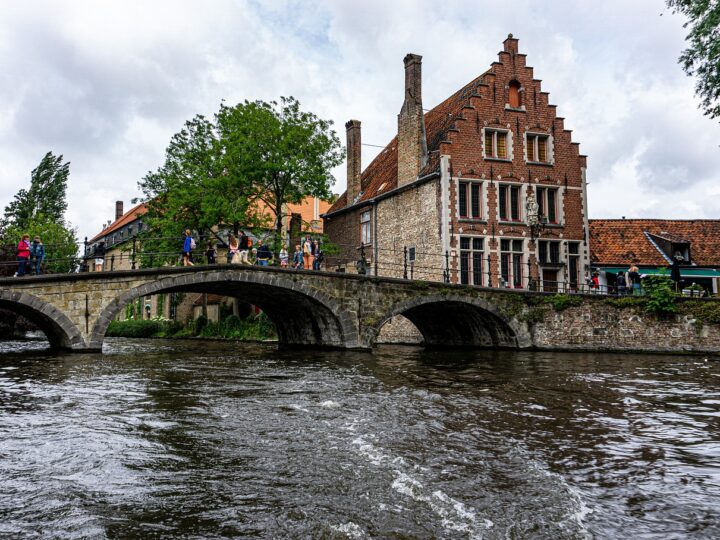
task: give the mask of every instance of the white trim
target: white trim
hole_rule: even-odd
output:
[[[450,251],[451,238],[450,237],[450,224],[452,217],[450,210],[450,176],[449,167],[450,157],[447,155],[440,155],[440,176],[441,198],[441,210],[440,214],[441,222],[441,243],[442,255]]]
[[[454,181],[456,195],[455,205],[454,207],[456,216],[458,221],[488,222],[488,198],[486,185],[488,181],[484,179],[461,177],[455,177],[451,179]],[[461,216],[459,205],[459,182],[464,182],[472,184],[479,184],[480,186],[479,200],[480,204],[480,210],[481,216],[477,218],[473,217],[465,217]],[[468,203],[472,209],[472,201],[468,199]]]

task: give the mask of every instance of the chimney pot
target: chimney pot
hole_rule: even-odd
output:
[[[347,164],[347,206],[351,206],[361,191],[361,122],[358,120],[350,120],[345,124],[346,130]]]
[[[124,214],[124,205],[123,201],[116,201],[115,207],[116,207],[115,215],[115,219],[116,221],[121,218]]]

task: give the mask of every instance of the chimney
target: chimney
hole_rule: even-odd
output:
[[[421,169],[427,164],[428,156],[422,101],[421,81],[421,55],[409,54],[404,58],[405,72],[405,89],[404,102],[398,117],[398,187],[414,181],[418,176]]]
[[[347,206],[351,206],[360,193],[361,189],[361,122],[357,120],[350,120],[345,124],[346,130],[347,162]]]
[[[123,208],[124,206],[123,201],[116,201],[115,206],[116,210],[115,211],[115,219],[116,221],[122,217],[124,213]]]

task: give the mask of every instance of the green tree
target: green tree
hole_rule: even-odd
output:
[[[330,121],[322,120],[312,113],[301,110],[299,102],[293,97],[282,97],[280,102],[246,101],[233,107],[222,106],[217,116],[218,128],[223,145],[225,164],[230,177],[242,179],[244,183],[253,185],[258,197],[268,206],[274,217],[275,251],[279,252],[283,232],[282,228],[283,206],[287,203],[298,203],[308,196],[331,198],[330,186],[335,182],[330,170],[341,163],[344,158],[344,152]]]
[[[63,163],[63,155],[55,156],[49,151],[43,158],[40,163],[31,173],[31,180],[29,189],[21,189],[5,209],[4,214],[5,227],[15,226],[21,229],[25,228],[31,223],[38,223],[41,215],[44,222],[62,223],[67,206],[66,195],[70,162]]]
[[[138,183],[148,207],[144,222],[148,227],[141,236],[145,253],[166,253],[168,259],[176,258],[184,230],[189,229],[196,232],[202,237],[216,235],[216,225],[223,223],[234,224],[235,229],[249,221],[249,208],[252,202],[253,188],[246,178],[233,175],[227,170],[224,143],[219,139],[217,129],[214,123],[200,114],[184,124],[183,130],[173,136],[166,151],[165,162],[157,171],[149,173]]]
[[[43,215],[37,215],[21,227],[13,224],[3,231],[3,243],[16,244],[24,233],[30,235],[31,243],[35,236],[39,236],[45,246],[46,258],[44,266],[44,273],[68,273],[76,270],[78,263],[78,245],[77,232],[62,221],[58,222],[49,220]]]
[[[679,59],[680,64],[688,75],[697,77],[695,89],[702,102],[701,107],[705,114],[713,118],[720,118],[720,0],[666,0],[668,6],[673,12],[683,14],[688,20],[683,26],[690,29],[689,34],[685,37],[689,47],[683,51]]]

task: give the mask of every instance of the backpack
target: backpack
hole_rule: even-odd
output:
[[[196,249],[196,243],[195,239],[191,237],[190,245],[190,249],[192,250]]]

